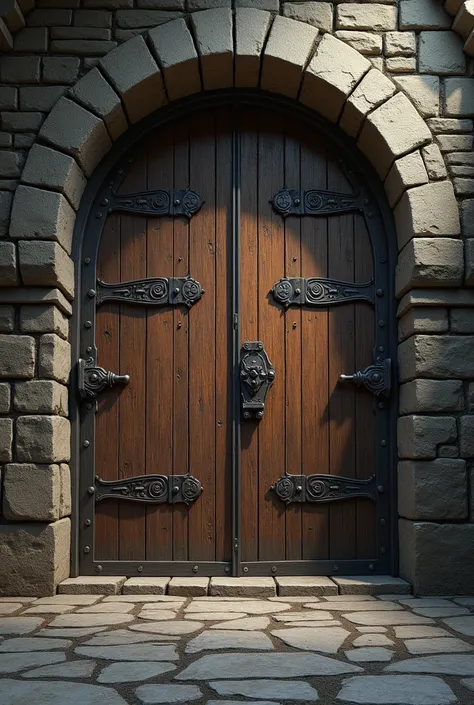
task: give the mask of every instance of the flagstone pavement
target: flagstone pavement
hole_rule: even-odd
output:
[[[275,705],[290,705],[318,702],[328,705],[358,704],[365,705],[470,705],[474,702],[474,597],[416,598],[404,595],[345,595],[321,597],[287,597],[262,599],[213,597],[189,598],[166,595],[61,595],[45,598],[0,598],[0,705],[148,705],[169,703]]]

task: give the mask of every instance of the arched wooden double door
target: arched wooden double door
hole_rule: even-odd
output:
[[[211,575],[364,574],[391,571],[391,497],[390,368],[391,296],[390,259],[382,215],[365,179],[349,159],[343,163],[330,136],[316,125],[280,109],[242,102],[203,107],[156,126],[141,138],[109,174],[90,207],[83,243],[78,380],[80,399],[80,552],[82,573],[145,575]]]

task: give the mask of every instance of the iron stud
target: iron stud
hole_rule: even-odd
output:
[[[88,491],[88,494],[92,496],[95,494],[95,487],[91,486],[90,486],[87,491]]]
[[[90,519],[86,519],[84,523],[86,527],[89,527],[91,525],[91,521]]]
[[[89,546],[85,546],[84,549],[83,548],[85,554],[91,553],[90,552],[90,548]]]
[[[87,329],[90,329],[92,325],[91,321],[87,321],[84,323],[84,327]]]
[[[84,448],[88,448],[90,445],[90,444],[89,440],[84,440],[83,442],[83,446]]]
[[[246,565],[243,569],[244,574],[245,573],[248,573],[249,569]]]
[[[137,572],[142,573],[143,571],[143,566],[140,565],[139,567],[138,565]]]
[[[94,298],[96,295],[96,291],[94,289],[90,289],[88,292],[89,299],[90,298]]]
[[[98,573],[102,572],[103,568],[102,569],[102,565],[97,565],[95,569],[97,573]]]
[[[375,568],[373,564],[369,564],[368,569],[369,567],[369,570],[373,571]]]
[[[192,571],[194,573],[198,573],[199,569],[199,567],[197,566],[193,566]]]

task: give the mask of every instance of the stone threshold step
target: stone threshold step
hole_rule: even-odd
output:
[[[411,587],[409,583],[399,578],[388,576],[370,576],[338,577],[310,576],[262,577],[183,577],[149,577],[127,578],[123,576],[83,576],[67,579],[58,585],[58,594],[89,594],[112,595],[119,594],[134,595],[170,595],[190,597],[203,596],[212,596],[266,598],[271,597],[350,595],[361,594],[371,595],[390,594],[411,594]]]

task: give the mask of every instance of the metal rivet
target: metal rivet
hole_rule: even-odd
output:
[[[293,329],[296,329],[297,327],[297,323],[295,322],[294,321],[292,325]]]
[[[372,219],[374,217],[372,212],[368,212],[368,218]]]
[[[259,342],[258,345],[258,349],[261,350],[263,349],[263,343]]]
[[[101,205],[103,206],[107,206],[109,204],[109,200],[106,198],[105,198],[101,201]]]
[[[192,569],[193,573],[197,573],[199,569],[199,567],[198,566],[194,566]]]
[[[272,573],[276,573],[277,572],[277,568],[276,566],[272,566],[271,571]]]
[[[91,486],[90,486],[87,491],[88,491],[88,494],[92,496],[93,495],[95,494],[95,487]]]
[[[180,290],[178,287],[174,289],[174,293],[177,294],[181,291]]]
[[[262,419],[264,414],[263,415],[263,411],[259,411],[256,413],[256,417],[259,419]]]
[[[244,411],[243,417],[244,415],[244,419],[250,419],[251,415],[247,410],[245,413]]]
[[[385,547],[380,547],[380,552],[381,554],[385,554],[386,550]]]
[[[295,262],[297,261],[297,257],[295,256],[293,256],[292,261]]]
[[[93,409],[93,404],[89,403],[87,405],[87,410],[89,410],[89,411]]]
[[[179,206],[180,204],[180,200],[178,199],[177,198],[174,202],[174,206]]]
[[[370,200],[366,198],[365,200],[364,198],[364,205],[368,206],[370,204]]]
[[[181,329],[182,325],[182,323],[180,320],[177,325],[177,328],[180,329]]]
[[[101,565],[97,565],[95,569],[97,573],[103,572],[102,571],[103,569]]]
[[[101,219],[103,217],[103,213],[99,211],[99,212],[96,213],[96,217],[97,219]]]
[[[381,440],[380,444],[382,447],[386,447],[387,446],[387,442],[384,438],[384,440]]]
[[[249,569],[246,565],[243,569],[244,574],[245,573],[248,573]]]
[[[86,554],[90,553],[90,548],[89,546],[85,546],[83,550],[85,554]]]
[[[91,521],[90,519],[86,519],[84,523],[86,527],[89,527],[91,525]]]
[[[142,573],[143,571],[143,566],[138,566],[137,571],[137,572]]]
[[[332,566],[333,570],[333,571],[337,572],[339,570],[339,566],[336,564]]]
[[[84,260],[84,262],[86,265],[90,264],[91,259],[90,257],[86,257]]]
[[[381,518],[380,520],[380,524],[383,526],[385,526],[386,522],[385,518]]]
[[[295,198],[297,199],[294,199],[294,204],[297,206],[299,206],[301,202],[299,198]]]
[[[369,564],[369,570],[373,571],[375,569],[373,564]]]
[[[230,566],[226,566],[225,568],[225,572],[228,573],[230,573]]]
[[[384,409],[385,407],[385,403],[383,402],[379,402],[378,405],[379,409]]]
[[[84,440],[83,442],[83,446],[84,448],[88,448],[90,445],[90,444],[89,440]]]
[[[380,260],[381,263],[386,263],[387,260],[386,257],[381,257]]]
[[[384,291],[381,287],[380,289],[377,289],[376,293],[378,297],[380,297],[384,296]]]
[[[380,494],[384,492],[384,488],[383,485],[378,485],[377,488],[377,490]]]
[[[134,162],[134,157],[130,157],[128,160],[128,163],[131,164]]]
[[[87,329],[89,329],[93,326],[92,325],[91,321],[87,321],[84,323],[84,327]]]
[[[295,289],[295,294],[299,295],[300,293],[301,295],[301,290],[302,289],[299,288]]]
[[[124,174],[124,170],[122,169],[121,169],[118,171],[118,175],[122,175]]]
[[[88,353],[92,352],[92,348],[93,350],[92,346],[88,346],[86,349],[86,353],[87,351]]]
[[[182,262],[182,257],[178,257],[178,262]]]
[[[382,319],[378,321],[378,326],[382,328],[385,326],[385,321]]]
[[[96,291],[94,289],[90,289],[88,292],[89,299],[90,298],[94,298],[96,295]]]
[[[381,345],[381,347],[380,345],[378,349],[380,352],[384,352],[385,350],[385,346]]]

